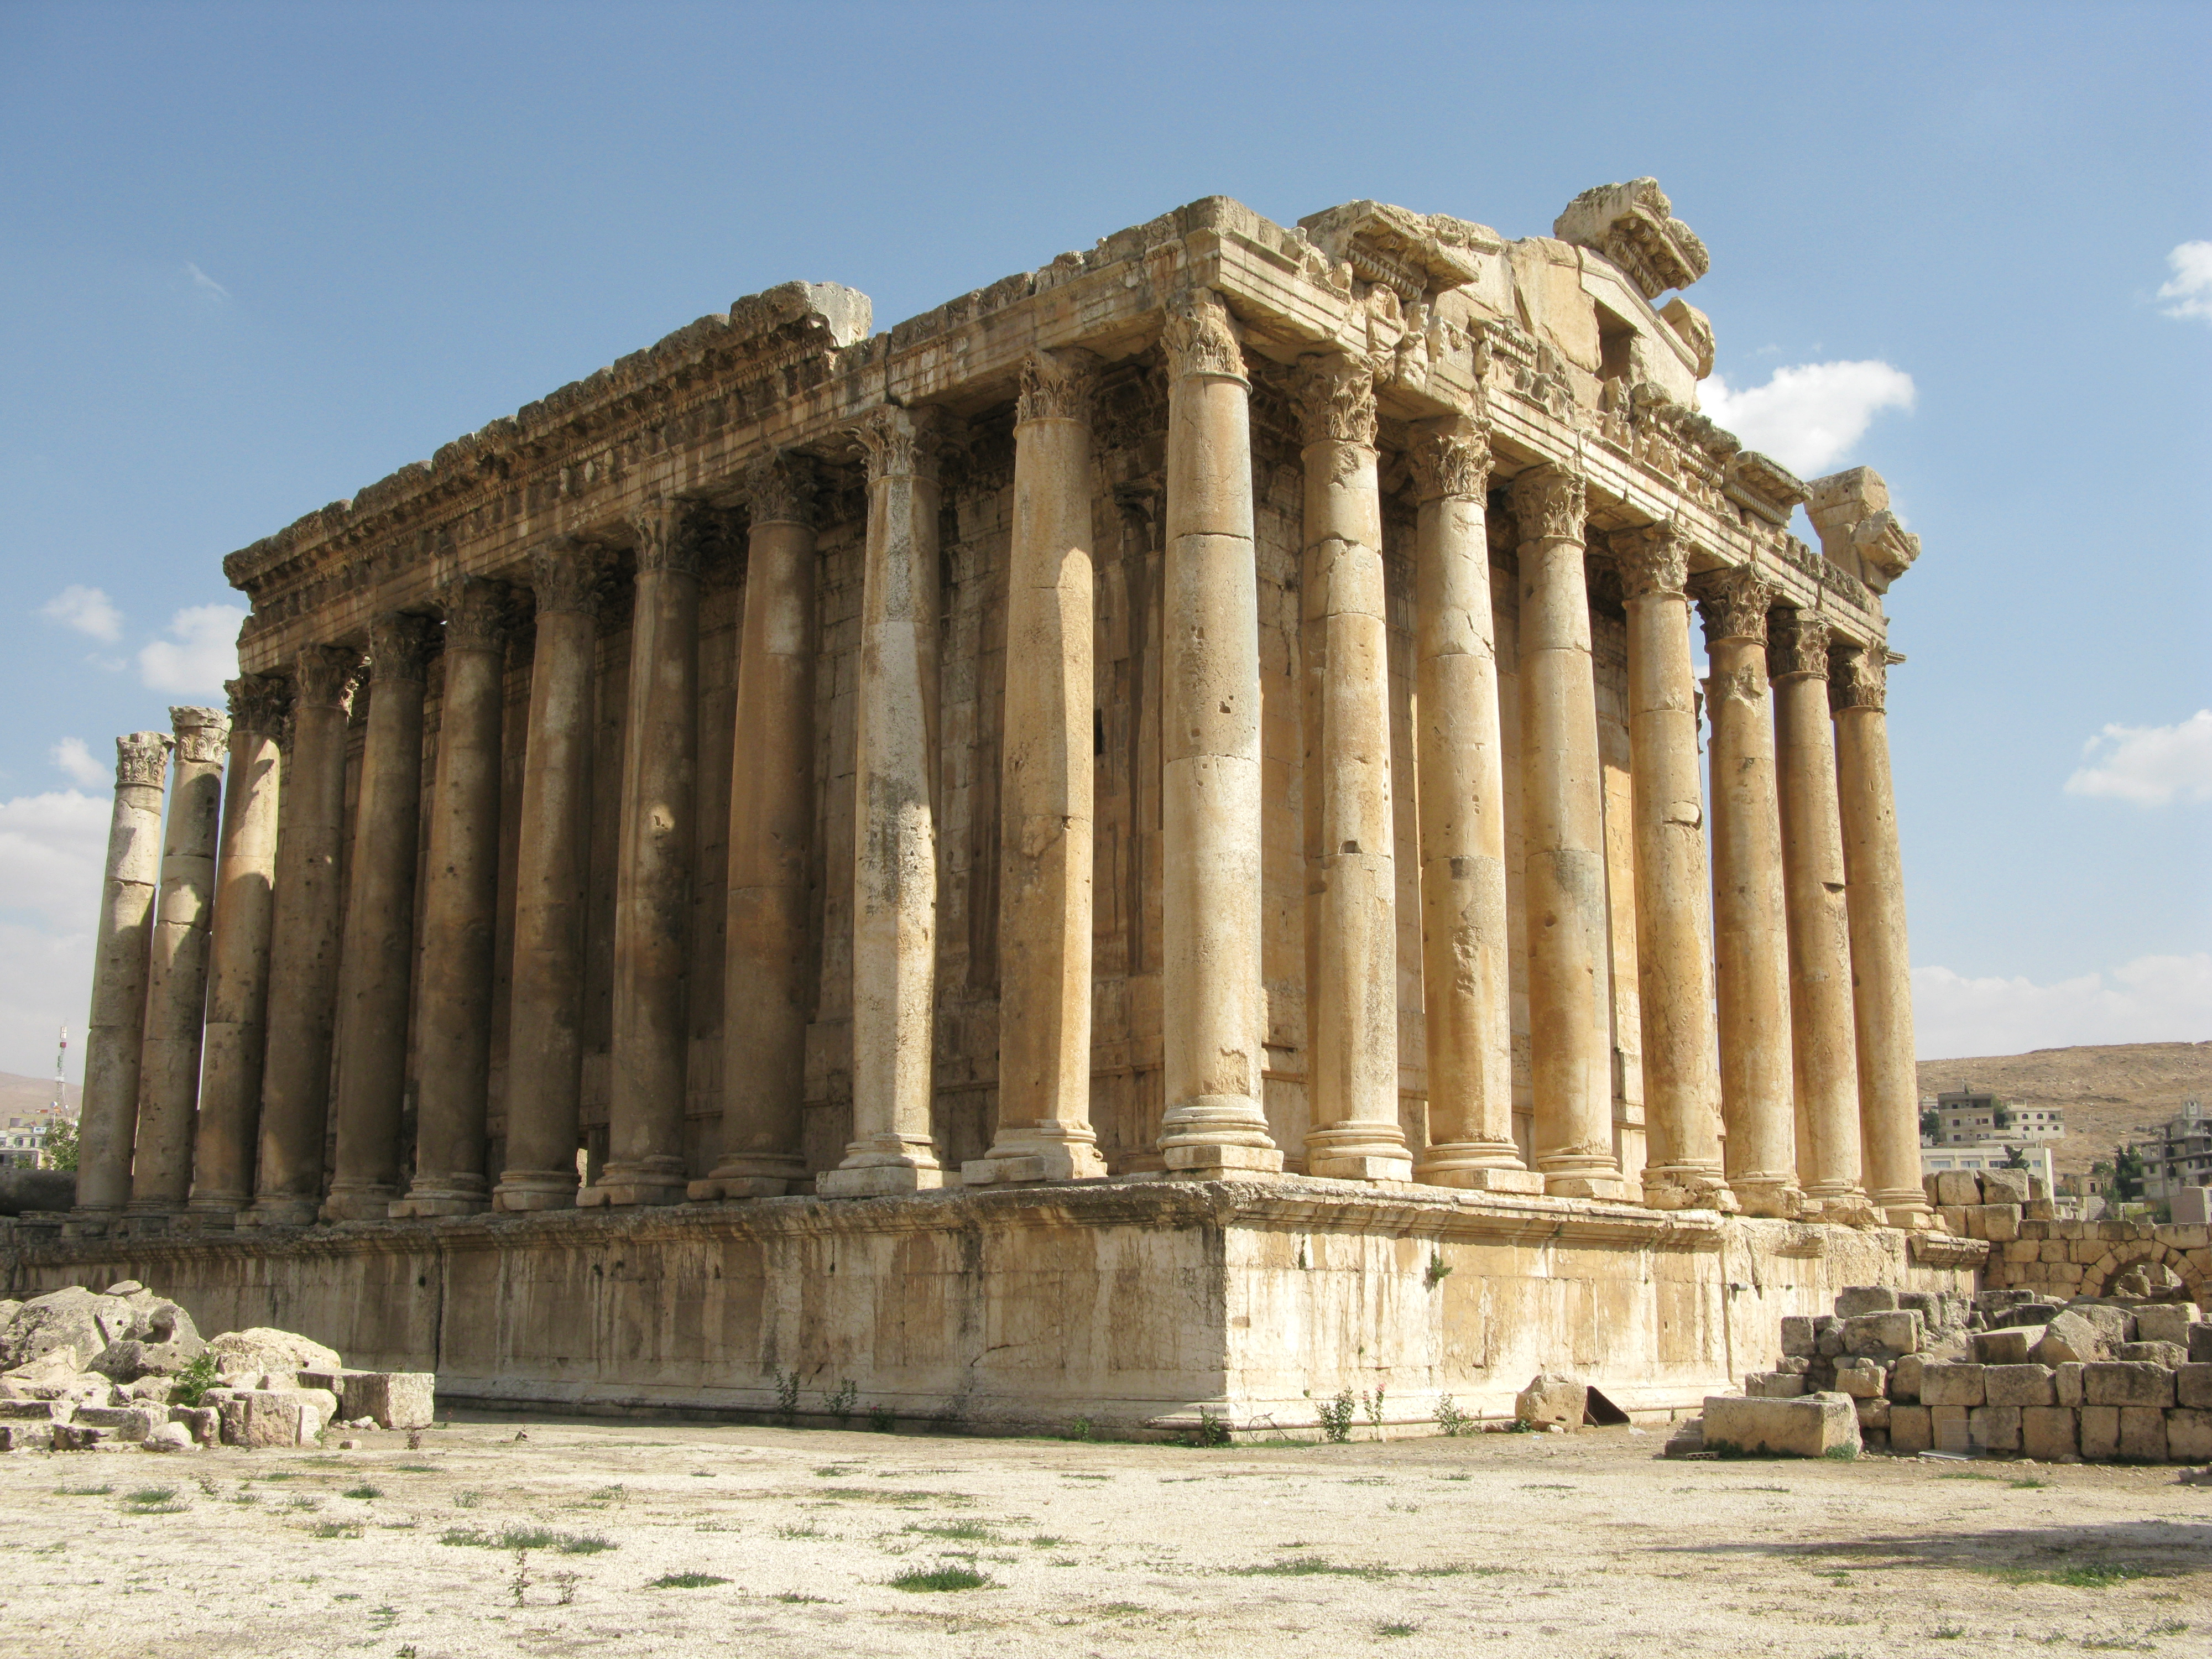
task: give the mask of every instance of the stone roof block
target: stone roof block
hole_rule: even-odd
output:
[[[1686,288],[1707,273],[1711,264],[1705,245],[1687,226],[1672,217],[1670,202],[1652,178],[1594,187],[1577,197],[1554,222],[1553,234],[1561,240],[1595,252],[1608,258],[1635,283],[1648,301],[1670,289]]]

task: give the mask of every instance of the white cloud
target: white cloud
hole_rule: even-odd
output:
[[[88,925],[77,932],[57,933],[0,920],[0,1070],[27,1076],[51,1076],[58,1027],[66,1024],[70,1033],[68,1069],[71,1080],[82,1080],[83,1035],[88,1009],[93,954],[93,929]]]
[[[209,276],[194,264],[187,261],[185,269],[192,280],[197,289],[217,300],[227,300],[230,297],[228,290]]]
[[[58,926],[89,930],[99,904],[111,802],[73,789],[0,800],[0,907],[37,912]]]
[[[82,788],[99,789],[111,783],[111,771],[92,756],[83,740],[74,737],[65,737],[50,750],[52,763]]]
[[[1735,391],[1717,374],[1699,385],[1701,411],[1741,439],[1747,447],[1767,454],[1803,477],[1814,477],[1832,470],[1857,443],[1876,415],[1887,409],[1911,410],[1917,392],[1910,374],[1881,361],[1840,361],[1778,368],[1765,384]]]
[[[1917,967],[1912,972],[1917,1040],[1920,1057],[1934,1059],[2010,1054],[2042,1048],[2173,1041],[2200,1042],[2212,1037],[2212,951],[2183,955],[2146,956],[2112,970],[2040,986],[2023,977],[1968,978],[1942,966]]]
[[[2207,709],[2172,726],[2142,727],[2109,725],[2083,746],[2084,764],[2065,780],[2064,792],[2073,795],[2116,798],[2142,805],[2163,805],[2178,797],[2185,800],[2212,800],[2212,709]]]
[[[0,1069],[26,1075],[45,1075],[52,1064],[56,1028],[66,1023],[72,1033],[71,1074],[82,1072],[82,1034],[89,1003],[94,925],[100,902],[111,800],[71,789],[0,800]]]
[[[2174,276],[2158,289],[2157,298],[2176,302],[2162,308],[2164,315],[2181,319],[2200,319],[2212,323],[2212,241],[2193,240],[2177,245],[2166,257]]]
[[[150,642],[137,653],[142,683],[153,690],[220,700],[224,682],[238,674],[235,639],[247,612],[240,606],[216,604],[181,609],[170,619],[169,630],[175,639]]]
[[[122,615],[101,589],[71,584],[40,608],[40,616],[100,640],[113,641],[120,637]]]

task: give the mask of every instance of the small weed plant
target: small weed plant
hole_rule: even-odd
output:
[[[698,1571],[685,1571],[666,1574],[647,1583],[646,1588],[657,1589],[707,1588],[727,1583],[731,1581],[725,1577]]]
[[[787,1373],[778,1371],[775,1373],[775,1415],[787,1427],[795,1425],[800,1388],[800,1375],[794,1370]]]
[[[843,1380],[836,1389],[824,1395],[826,1409],[841,1430],[848,1427],[857,1406],[858,1388],[855,1381],[848,1377]]]
[[[1318,1405],[1316,1408],[1325,1439],[1330,1443],[1344,1443],[1349,1442],[1357,1405],[1355,1395],[1350,1389],[1340,1391],[1332,1401]]]
[[[1378,1440],[1384,1438],[1384,1418],[1385,1394],[1383,1386],[1379,1382],[1371,1397],[1363,1392],[1360,1398],[1364,1411]]]
[[[1202,1448],[1226,1447],[1232,1443],[1232,1436],[1225,1414],[1218,1414],[1207,1408],[1200,1407],[1199,1423],[1194,1432],[1192,1444]]]
[[[995,1581],[970,1566],[941,1566],[933,1569],[918,1569],[902,1573],[888,1581],[891,1587],[915,1593],[950,1592],[999,1588]]]
[[[197,1357],[177,1374],[172,1384],[170,1403],[192,1408],[201,1407],[206,1392],[216,1384],[216,1355],[210,1350]]]
[[[1425,1273],[1425,1287],[1432,1291],[1453,1270],[1451,1266],[1444,1261],[1438,1250],[1432,1249]],[[1406,1633],[1411,1634],[1410,1628]]]
[[[871,1431],[884,1434],[896,1433],[896,1416],[890,1407],[878,1404],[871,1407],[867,1413],[868,1426]]]
[[[1457,1437],[1468,1432],[1472,1425],[1472,1419],[1456,1406],[1454,1397],[1449,1394],[1439,1395],[1434,1412],[1434,1419],[1441,1432],[1447,1437]]]

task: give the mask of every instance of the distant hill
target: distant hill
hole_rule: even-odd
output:
[[[1919,1092],[1923,1097],[1966,1086],[1992,1091],[2008,1102],[2021,1106],[2063,1108],[2068,1133],[2053,1146],[2054,1160],[2061,1172],[2084,1171],[2121,1144],[2140,1138],[2140,1130],[2178,1114],[2185,1098],[2195,1097],[2212,1104],[2212,1042],[2166,1042],[2043,1049],[2018,1055],[1923,1060],[1917,1065]]]
[[[49,1106],[53,1099],[54,1083],[51,1077],[40,1079],[0,1072],[0,1124],[10,1115],[21,1115]],[[74,1116],[78,1109],[80,1091],[76,1085],[65,1085],[64,1100],[67,1111]]]

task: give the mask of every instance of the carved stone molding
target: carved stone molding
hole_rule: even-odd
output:
[[[1632,599],[1659,595],[1679,597],[1685,592],[1687,579],[1687,544],[1673,521],[1614,532],[1608,539],[1626,599]]]
[[[1778,681],[1787,678],[1827,678],[1831,629],[1826,621],[1800,611],[1786,610],[1778,615],[1769,634],[1768,662],[1770,678]]]
[[[375,618],[370,624],[370,665],[376,683],[422,682],[434,634],[428,619],[413,613],[389,612]]]
[[[221,763],[229,733],[230,721],[226,710],[205,707],[171,707],[169,712],[175,738],[175,750],[179,760],[198,765],[214,765]]]
[[[1518,474],[1511,482],[1511,501],[1522,542],[1550,538],[1581,542],[1584,533],[1586,500],[1583,480],[1576,473],[1547,463]]]
[[[536,611],[539,614],[562,613],[594,614],[602,599],[609,560],[601,547],[577,538],[563,536],[533,550],[529,556]]]
[[[1378,422],[1372,365],[1363,359],[1343,352],[1302,358],[1295,387],[1302,444],[1309,446],[1330,441],[1374,448]]]
[[[676,575],[696,576],[700,569],[703,550],[700,538],[690,532],[687,502],[656,496],[630,516],[629,522],[635,537],[636,567],[639,573],[664,572]]]
[[[271,674],[247,675],[225,683],[233,728],[267,738],[282,738],[288,724],[292,703],[292,686],[283,677]]]
[[[1047,419],[1062,419],[1088,423],[1091,418],[1091,400],[1096,389],[1096,356],[1079,349],[1030,352],[1023,362],[1017,416],[1018,422]]]
[[[1887,653],[1880,648],[1869,648],[1852,642],[1840,645],[1832,659],[1829,679],[1832,713],[1854,708],[1884,712],[1886,706]]]
[[[116,739],[118,758],[116,777],[117,788],[142,785],[159,789],[165,785],[168,755],[173,741],[167,732],[140,732],[122,735]]]
[[[1708,640],[1743,639],[1763,642],[1767,638],[1767,615],[1778,596],[1777,590],[1748,568],[1738,567],[1723,571],[1702,580],[1698,605]]]
[[[499,652],[504,648],[513,615],[512,594],[505,583],[476,576],[458,576],[440,584],[435,597],[445,618],[444,641],[447,649]]]
[[[943,436],[943,418],[939,411],[927,406],[911,409],[886,404],[869,411],[849,431],[865,452],[868,479],[871,484],[890,477],[935,478],[938,474]]]
[[[1408,457],[1417,501],[1424,501],[1456,496],[1480,500],[1486,496],[1492,458],[1487,428],[1481,423],[1468,417],[1454,417],[1418,428]]]
[[[1164,308],[1162,338],[1172,379],[1206,374],[1247,380],[1237,325],[1220,295],[1209,289],[1195,288],[1177,294]]]
[[[295,709],[319,707],[343,711],[361,678],[363,666],[362,653],[349,646],[319,645],[303,647],[297,654],[294,667]]]
[[[788,523],[811,526],[814,521],[815,499],[817,481],[812,461],[792,452],[776,451],[755,459],[747,468],[746,481],[751,524]]]

